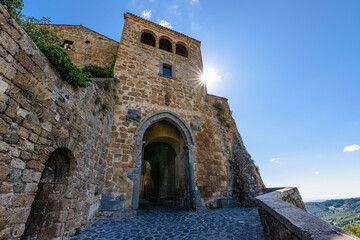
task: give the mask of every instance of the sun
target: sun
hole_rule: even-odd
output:
[[[221,74],[220,76],[218,72],[217,72],[215,68],[213,68],[205,67],[202,75],[201,76],[201,81],[205,83],[208,87],[212,88],[217,85],[216,84],[220,82],[221,78]]]

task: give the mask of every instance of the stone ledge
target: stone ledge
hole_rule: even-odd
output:
[[[318,239],[330,240],[341,239],[360,239],[342,230],[337,228],[318,218],[308,213],[304,210],[289,203],[283,200],[286,196],[298,195],[302,203],[300,195],[296,187],[286,187],[263,195],[261,195],[255,198],[258,205],[262,223],[265,231],[273,228],[270,226],[264,226],[264,223],[268,222],[271,217],[281,223],[286,230],[290,231],[292,236],[295,236],[296,239],[304,239],[309,240]],[[295,239],[290,237],[279,236],[277,237],[269,237],[269,239]],[[265,211],[267,215],[271,215],[267,220],[262,218],[267,217],[260,213]],[[278,232],[276,233],[272,232],[267,234],[272,236],[281,234]]]

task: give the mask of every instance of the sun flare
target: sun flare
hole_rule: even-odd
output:
[[[221,79],[221,75],[217,72],[215,68],[209,68],[205,67],[203,73],[201,77],[201,81],[205,83],[209,87],[214,87]]]

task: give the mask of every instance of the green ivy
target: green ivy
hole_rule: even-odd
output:
[[[23,0],[0,0],[0,2],[3,6],[9,13],[11,16],[17,20],[20,19],[21,15],[21,12],[23,8],[24,4],[23,5]]]

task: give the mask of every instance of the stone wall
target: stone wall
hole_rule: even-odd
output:
[[[262,222],[265,238],[271,240],[285,240],[290,239],[317,240],[321,239],[325,240],[332,239],[360,239],[342,230],[337,228],[318,218],[308,213],[307,213],[299,192],[296,187],[288,187],[286,188],[282,188],[260,196],[256,197],[256,202],[258,206],[260,218],[261,222]]]
[[[114,56],[117,52],[119,44],[118,42],[111,39],[96,32],[81,25],[41,25],[51,29],[56,29],[58,33],[62,35],[63,39],[65,40],[64,44],[70,44],[64,47],[69,54],[71,58],[74,65],[81,67],[91,64],[102,66],[110,66],[114,60]],[[66,42],[68,41],[73,42],[72,44]]]
[[[75,229],[80,228],[92,222],[99,206],[101,193],[104,181],[106,157],[113,117],[113,83],[109,82],[111,91],[106,91],[94,84],[85,89],[79,89],[64,81],[27,35],[0,5],[0,164],[0,239],[19,239],[27,227],[27,235],[41,239],[46,239],[58,237],[66,239],[70,235],[75,233]],[[33,225],[28,225],[30,218]]]

